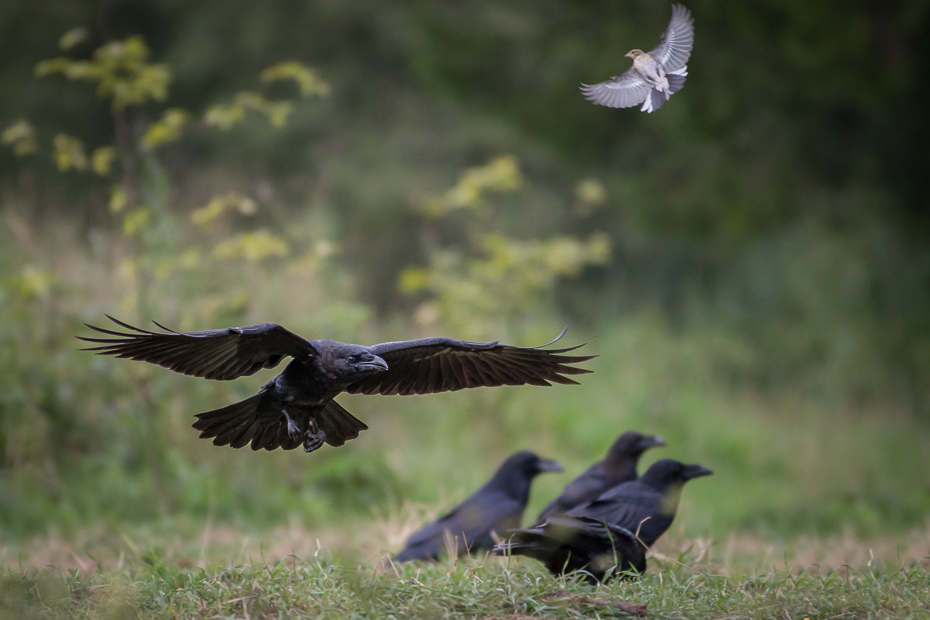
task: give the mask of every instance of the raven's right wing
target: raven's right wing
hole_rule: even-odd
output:
[[[580,89],[586,99],[598,105],[614,108],[623,108],[632,107],[643,103],[653,88],[649,84],[633,67],[619,76],[615,76],[604,82],[593,85],[582,84]]]
[[[93,351],[100,355],[113,355],[117,357],[150,362],[183,374],[218,380],[229,380],[253,374],[262,369],[275,367],[283,358],[317,354],[315,347],[306,340],[273,323],[187,333],[174,332],[157,324],[168,333],[153,332],[133,327],[106,315],[114,322],[130,332],[113,331],[88,325],[93,330],[114,337],[108,338],[93,338],[78,336],[79,340],[104,345],[81,350]]]
[[[444,338],[428,338],[416,340],[383,343],[370,347],[371,351],[382,358],[388,365],[389,369],[350,384],[344,391],[353,394],[410,395],[428,394],[460,390],[465,388],[530,385],[547,386],[553,382],[563,384],[577,384],[565,375],[578,375],[592,372],[570,365],[590,360],[594,356],[571,356],[563,355],[584,345],[555,349],[543,349],[561,338],[565,330],[553,341],[540,347],[519,347],[492,342],[480,343]]]

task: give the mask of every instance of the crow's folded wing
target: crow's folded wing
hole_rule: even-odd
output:
[[[540,347],[526,348],[499,344],[495,342],[479,343],[443,338],[428,338],[417,340],[384,343],[373,346],[371,350],[388,364],[389,369],[351,384],[344,390],[349,393],[392,395],[426,394],[459,390],[467,388],[528,384],[546,386],[553,382],[563,384],[577,384],[563,375],[585,374],[592,371],[568,365],[590,360],[595,356],[570,356],[562,355],[584,345],[558,349],[544,350]]]
[[[317,351],[311,343],[276,324],[269,323],[240,327],[185,333],[174,332],[158,324],[166,332],[152,332],[134,327],[108,316],[113,322],[129,331],[114,331],[88,325],[91,329],[111,337],[105,338],[77,337],[81,340],[102,345],[84,349],[98,354],[149,362],[188,375],[219,380],[229,380],[256,373],[259,369],[275,367],[284,357],[316,355]]]

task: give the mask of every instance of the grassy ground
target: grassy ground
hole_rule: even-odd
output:
[[[564,618],[642,615],[679,618],[839,618],[930,617],[930,560],[872,559],[859,564],[798,566],[795,559],[772,558],[771,551],[753,554],[755,569],[729,544],[718,550],[706,541],[678,540],[661,546],[673,555],[658,554],[650,559],[649,573],[637,581],[593,587],[572,578],[554,579],[537,564],[525,559],[470,558],[429,566],[343,560],[324,547],[304,556],[276,557],[265,552],[253,558],[240,549],[240,561],[192,566],[189,560],[158,549],[139,550],[127,537],[117,565],[98,571],[96,565],[68,570],[11,568],[0,580],[0,618],[87,618],[386,618]]]

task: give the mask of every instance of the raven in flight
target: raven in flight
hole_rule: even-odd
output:
[[[399,562],[414,560],[437,560],[441,554],[447,551],[447,536],[457,556],[476,550],[490,550],[495,544],[492,533],[502,534],[508,530],[519,527],[529,496],[531,483],[538,474],[549,471],[554,472],[564,471],[560,464],[551,460],[541,458],[529,451],[521,451],[508,458],[489,481],[475,493],[438,520],[412,535],[406,542],[406,548],[394,559]]]
[[[585,569],[589,575],[588,580],[603,581],[608,570],[614,566],[621,572],[632,570],[643,572],[646,566],[644,550],[652,545],[670,526],[675,516],[684,483],[691,479],[712,474],[711,470],[699,465],[686,465],[672,459],[662,459],[651,465],[640,479],[614,487],[593,502],[579,506],[564,515],[557,515],[532,528],[510,531],[511,539],[494,547],[494,555],[525,555],[541,561],[554,575]]]
[[[623,483],[637,479],[637,463],[643,452],[652,447],[665,446],[665,442],[661,437],[641,434],[634,431],[628,431],[620,436],[611,447],[603,460],[596,463],[567,485],[561,494],[544,508],[536,520],[537,525],[556,514],[563,514],[579,505],[594,501],[605,492]]]
[[[368,427],[333,400],[339,393],[395,395],[431,394],[468,388],[525,385],[577,384],[566,376],[592,372],[572,365],[595,357],[563,355],[584,345],[554,349],[471,342],[438,337],[378,344],[370,347],[327,340],[306,340],[274,323],[186,333],[179,333],[154,323],[166,332],[153,332],[133,327],[106,315],[127,332],[114,331],[86,325],[110,338],[77,337],[81,340],[102,345],[82,350],[153,363],[183,374],[218,380],[230,380],[276,366],[286,357],[293,357],[282,373],[264,385],[256,395],[232,405],[197,415],[193,428],[201,431],[200,438],[214,438],[214,445],[240,448],[250,443],[253,450],[294,449],[302,444],[306,452],[313,452],[324,443],[339,447]],[[565,330],[547,346],[563,337]]]

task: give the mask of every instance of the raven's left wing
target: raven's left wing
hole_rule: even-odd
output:
[[[77,336],[80,340],[101,345],[84,349],[98,354],[149,362],[183,374],[217,380],[229,380],[254,374],[263,368],[274,368],[285,357],[316,356],[317,351],[313,344],[276,324],[269,323],[222,329],[183,333],[174,332],[157,324],[168,333],[153,332],[135,327],[106,315],[116,324],[128,331],[115,331],[87,325],[90,329],[110,337],[106,338]]]
[[[499,344],[495,342],[479,343],[443,338],[429,338],[417,340],[385,343],[372,346],[371,350],[388,364],[389,369],[351,384],[344,390],[349,393],[392,395],[426,394],[460,390],[466,388],[529,384],[547,386],[552,382],[563,384],[578,383],[563,375],[577,375],[593,372],[569,365],[589,360],[596,356],[570,356],[562,355],[583,346],[544,350],[540,347],[519,347]],[[551,345],[564,335],[565,329],[559,337],[542,347]]]

